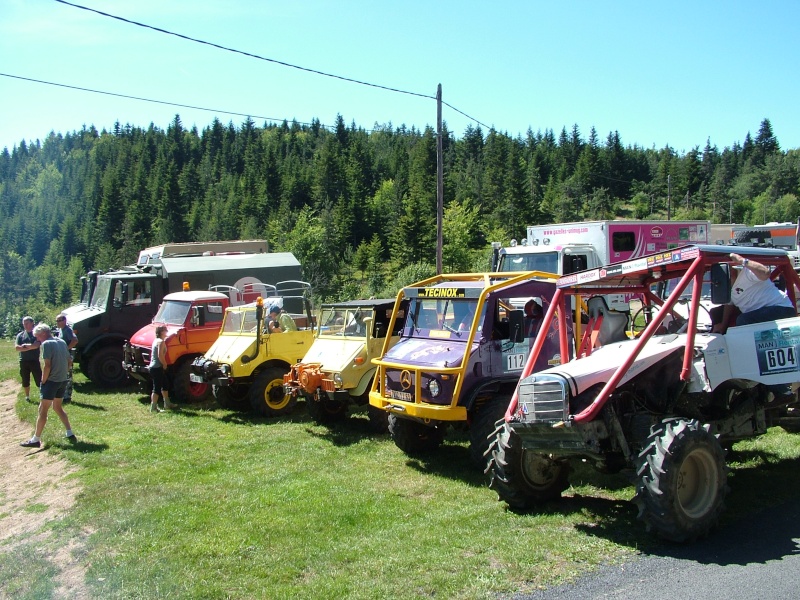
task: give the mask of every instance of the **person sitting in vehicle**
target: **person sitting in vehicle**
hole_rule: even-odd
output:
[[[724,305],[721,322],[714,325],[712,331],[716,333],[725,333],[734,310],[738,309],[740,313],[735,319],[735,326],[741,326],[794,317],[798,314],[787,294],[778,289],[769,277],[771,272],[769,267],[731,252],[730,258],[739,263],[738,273],[732,282],[731,303]],[[783,405],[793,403],[797,398],[789,384],[776,384],[767,386],[772,395],[769,405]]]
[[[524,306],[524,322],[525,328],[524,333],[524,337],[531,338],[531,342],[535,338],[541,326],[543,318],[543,312],[542,307],[535,299],[531,298]]]
[[[457,330],[461,332],[469,331],[473,321],[476,308],[477,308],[477,301],[470,301],[466,303],[460,302],[455,304],[456,314],[457,315],[453,322],[458,323]]]
[[[281,307],[277,305],[272,305],[269,310],[269,316],[270,320],[268,326],[269,333],[279,333],[289,331],[297,331],[297,326],[291,316],[287,312],[283,311]]]
[[[796,316],[796,311],[789,297],[783,292],[778,289],[770,279],[770,268],[755,261],[745,258],[738,254],[731,253],[730,258],[739,263],[740,267],[734,267],[738,272],[732,282],[731,303],[724,305],[721,322],[714,324],[712,331],[716,333],[725,333],[729,322],[736,308],[741,312],[735,319],[735,325],[739,326],[792,317]]]
[[[366,328],[364,323],[365,313],[359,310],[354,315],[349,323],[344,329],[345,334],[361,336],[366,333]]]

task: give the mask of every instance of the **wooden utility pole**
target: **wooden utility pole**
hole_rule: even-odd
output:
[[[437,93],[436,97],[437,101],[437,241],[436,264],[436,271],[437,275],[441,275],[443,268],[442,259],[443,237],[443,151],[442,128],[442,87],[440,83],[437,88]]]
[[[667,208],[667,220],[669,221],[671,217],[671,175],[668,174],[667,180],[668,184]]]

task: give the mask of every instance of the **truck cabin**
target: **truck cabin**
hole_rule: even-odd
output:
[[[236,307],[230,307],[226,310],[221,329],[221,334],[255,333],[268,333],[269,318],[267,312],[270,306],[275,305],[279,306],[290,315],[299,329],[306,329],[315,327],[315,320],[312,314],[310,301],[311,289],[310,284],[297,280],[281,281],[268,287],[270,292],[274,289],[276,295],[258,299],[254,302]],[[259,321],[262,325],[259,332]]]
[[[479,301],[483,290],[482,286],[468,285],[472,282],[460,282],[457,287],[447,284],[423,288],[405,288],[408,301],[408,312],[402,332],[402,337],[418,337],[454,339],[467,342],[471,331],[478,329],[472,325],[483,323],[487,302],[483,302],[478,310]],[[475,334],[476,338],[480,337],[479,329]]]
[[[680,379],[688,381],[701,308],[700,303],[704,282],[710,286],[711,301],[715,304],[726,304],[730,302],[732,269],[738,266],[730,257],[731,248],[726,246],[697,245],[684,247],[559,278],[556,292],[545,316],[545,320],[557,318],[561,329],[566,327],[572,311],[564,310],[570,297],[577,295],[590,299],[609,294],[625,293],[639,295],[645,304],[656,307],[638,338],[634,349],[608,382],[591,406],[578,415],[572,417],[578,422],[592,420],[652,336],[665,333],[664,323],[668,316],[680,316],[674,309],[689,285],[693,286],[685,328],[680,332],[687,334]],[[770,267],[772,271],[770,278],[774,282],[785,281],[787,294],[796,307],[800,281],[789,255],[783,250],[739,247],[735,249],[738,254]],[[539,332],[520,379],[532,374],[534,365],[547,336],[546,332]],[[575,360],[591,353],[592,344],[587,342],[587,337],[592,335],[591,323],[586,329]],[[677,280],[670,295],[664,299],[655,292],[659,283]],[[561,337],[561,357],[571,357],[566,339]],[[516,407],[516,392],[506,416],[508,421]]]
[[[393,336],[399,335],[405,318],[407,302],[402,307],[393,324],[391,322],[394,299],[378,299],[376,300],[357,300],[323,305],[317,327],[317,336],[357,337],[362,339],[368,331],[373,338],[384,338],[388,335]]]

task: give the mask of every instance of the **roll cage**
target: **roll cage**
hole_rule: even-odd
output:
[[[770,280],[782,283],[793,305],[797,306],[797,293],[800,288],[800,278],[794,269],[793,261],[786,251],[764,248],[693,245],[561,277],[556,282],[557,289],[543,321],[548,322],[555,317],[559,322],[560,353],[562,357],[570,357],[566,334],[566,320],[571,318],[571,311],[566,308],[573,296],[587,297],[622,293],[640,295],[644,304],[660,306],[637,339],[634,349],[617,369],[591,404],[579,413],[568,415],[567,420],[578,423],[591,421],[596,418],[608,399],[647,343],[659,329],[667,315],[671,312],[690,282],[694,281],[686,330],[686,340],[680,377],[683,382],[689,380],[697,326],[698,311],[706,274],[710,275],[712,301],[722,304],[730,301],[730,268],[736,264],[730,257],[731,251],[772,268]],[[520,381],[531,375],[548,333],[541,330],[535,341],[521,375]],[[663,300],[652,290],[657,284],[671,279],[678,280],[670,295]],[[507,422],[513,421],[518,402],[519,390],[517,386],[505,416]],[[584,343],[593,330],[590,325],[583,333],[584,340],[578,347],[591,354],[591,343]],[[581,359],[580,354],[572,359]]]

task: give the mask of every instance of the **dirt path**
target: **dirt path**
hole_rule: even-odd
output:
[[[76,470],[66,461],[49,453],[46,449],[28,449],[20,447],[18,443],[31,435],[32,426],[17,419],[14,407],[19,389],[18,381],[1,381],[0,386],[0,483],[0,554],[13,553],[17,546],[34,542],[41,558],[48,560],[60,570],[54,597],[86,599],[89,595],[85,582],[85,567],[74,557],[82,554],[82,536],[67,543],[48,543],[53,534],[42,526],[49,522],[62,518],[73,506],[80,489],[77,480],[66,477]],[[48,427],[60,427],[58,420],[53,414],[48,421]]]

